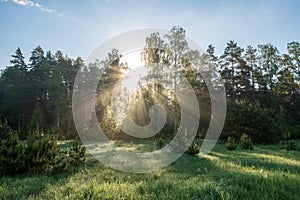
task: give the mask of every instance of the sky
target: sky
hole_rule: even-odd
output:
[[[169,29],[175,25],[181,26],[186,30],[187,36],[198,44],[204,49],[210,44],[216,47],[217,56],[221,54],[229,40],[234,40],[243,48],[250,44],[255,47],[259,44],[271,43],[278,48],[281,53],[285,53],[286,43],[293,41],[300,41],[300,1],[296,0],[201,0],[189,0],[183,1],[165,0],[52,0],[0,0],[0,70],[8,65],[12,55],[19,46],[28,62],[31,50],[39,45],[46,51],[51,50],[54,54],[58,49],[72,58],[79,56],[84,59],[99,45],[111,37],[123,32],[141,28],[152,28]]]

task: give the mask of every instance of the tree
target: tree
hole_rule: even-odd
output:
[[[260,72],[258,68],[257,51],[257,49],[256,49],[249,45],[250,46],[247,46],[244,56],[246,63],[246,64],[249,68],[249,76],[251,89],[250,87],[247,92],[249,97],[253,100],[251,101],[255,100],[255,91],[257,91],[261,86],[260,79],[261,81],[261,76]]]
[[[19,141],[18,134],[15,132],[9,132],[8,134],[8,138],[5,140],[1,140],[0,143],[0,174],[12,174],[19,173],[25,171],[25,164],[26,166],[25,159],[25,145],[24,145]]]
[[[277,75],[279,69],[280,63],[280,59],[279,52],[277,48],[270,44],[265,44],[263,45],[258,45],[259,58],[260,62],[260,67],[261,67],[264,79],[264,80],[266,84],[264,89],[270,89],[270,91],[273,91],[276,85],[277,79],[276,75]]]
[[[29,60],[30,62],[30,69],[29,74],[28,76],[30,81],[29,83],[29,87],[28,94],[30,98],[31,102],[30,103],[30,109],[33,111],[37,106],[41,109],[44,114],[46,122],[47,120],[51,121],[49,114],[48,115],[49,109],[48,101],[49,99],[49,89],[48,89],[50,73],[50,69],[48,65],[47,64],[47,60],[45,56],[44,51],[40,46],[38,46],[31,52],[31,56]]]
[[[26,103],[27,98],[26,94],[27,90],[26,83],[27,69],[27,65],[25,64],[24,57],[19,47],[18,47],[14,55],[12,55],[11,66],[7,67],[3,72],[1,76],[1,101],[0,110],[3,115],[6,116],[10,124],[13,128],[18,130],[18,133],[20,136],[21,132],[22,121],[24,121],[24,108],[26,107]]]
[[[15,55],[12,55],[12,59],[13,58],[10,62],[12,64],[25,72],[27,71],[27,65],[25,63],[23,54],[20,48],[21,47],[18,47],[15,53]]]
[[[172,80],[173,90],[175,91],[177,90],[177,86],[180,80],[180,78],[183,72],[186,68],[188,64],[189,61],[187,60],[190,49],[186,40],[186,35],[185,31],[182,27],[176,26],[175,26],[171,28],[171,30],[164,36],[167,40],[166,47],[167,49],[165,55],[165,60],[168,67],[170,67],[170,75]],[[176,101],[175,97],[175,93],[173,93],[173,109],[174,129],[174,133],[178,132],[177,131],[177,125],[179,114],[179,108]]]
[[[211,44],[210,44],[207,49],[206,52],[207,52],[209,56],[211,61],[216,62],[217,62],[218,58],[219,57],[215,56],[215,47]]]
[[[238,69],[240,65],[243,61],[242,60],[241,55],[244,50],[236,45],[238,44],[232,40],[228,42],[223,54],[223,55],[220,56],[219,61],[220,66],[221,70],[221,74],[224,81],[227,95],[230,99],[234,100],[236,96],[236,91],[238,87],[236,76],[239,72]]]
[[[41,109],[39,107],[35,109],[34,109],[33,113],[31,117],[30,130],[41,129],[45,128],[44,127],[45,119],[44,120],[44,115]]]
[[[288,53],[291,59],[293,64],[295,67],[294,69],[298,76],[298,83],[299,85],[300,75],[300,46],[299,42],[291,42],[287,44]]]
[[[123,64],[119,62],[122,56],[117,49],[112,49],[112,51],[108,53],[108,57],[104,60],[99,63],[99,62],[94,63],[90,65],[88,70],[92,71],[93,70],[102,70],[102,75],[99,80],[97,88],[97,92],[96,113],[98,117],[100,125],[104,132],[107,133],[109,138],[114,139],[118,138],[120,130],[114,117],[114,112],[119,105],[115,105],[114,102],[117,99],[113,99],[113,92],[115,88],[118,84],[121,79],[122,72],[122,68]],[[101,65],[101,69],[99,65]]]

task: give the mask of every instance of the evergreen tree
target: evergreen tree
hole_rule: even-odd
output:
[[[250,46],[247,46],[244,56],[246,63],[246,64],[249,68],[249,74],[251,89],[249,87],[248,93],[251,93],[247,95],[253,100],[255,100],[256,97],[255,96],[256,91],[260,89],[262,87],[263,83],[261,83],[262,75],[259,70],[258,66],[257,49],[256,49],[249,45]]]
[[[277,75],[280,65],[280,59],[279,52],[277,48],[270,44],[266,44],[262,45],[258,45],[259,58],[260,62],[260,66],[262,70],[263,74],[264,80],[266,84],[264,89],[270,89],[271,92],[274,91],[277,81]]]
[[[78,137],[76,137],[72,145],[72,146],[68,152],[69,155],[68,160],[69,158],[68,162],[73,165],[78,165],[84,162],[85,160],[85,155],[86,151],[85,147],[80,144],[79,141]]]
[[[11,130],[8,134],[8,138],[4,140],[1,140],[0,145],[0,174],[12,174],[19,173],[25,171],[25,152],[25,148],[23,144],[19,141],[18,134],[15,132],[11,132]]]
[[[221,72],[222,77],[225,83],[226,92],[228,97],[229,98],[234,100],[236,96],[236,91],[238,87],[236,75],[239,73],[238,68],[242,62],[244,63],[242,60],[241,55],[243,51],[243,49],[239,47],[238,47],[237,43],[232,40],[228,42],[223,54],[223,55],[220,56],[219,61]]]
[[[21,134],[21,130],[25,115],[24,116],[25,109],[27,105],[27,96],[26,94],[27,90],[26,83],[27,69],[27,65],[25,64],[24,57],[19,47],[16,51],[15,55],[12,55],[11,66],[7,67],[3,72],[1,76],[1,98],[0,103],[1,101],[0,110],[1,114],[6,117],[12,127],[17,130],[19,135]]]
[[[218,58],[219,57],[215,56],[215,47],[211,44],[210,44],[207,49],[206,52],[207,52],[209,56],[211,61],[216,62],[217,62]]]

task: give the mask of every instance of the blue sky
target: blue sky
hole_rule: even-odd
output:
[[[211,42],[216,48],[217,54],[222,53],[227,41],[234,39],[242,47],[266,43],[271,43],[279,48],[280,52],[285,52],[285,46],[289,41],[300,41],[300,11],[300,1],[251,0],[221,0],[217,1],[209,0],[189,0],[185,1],[163,0],[150,0],[146,1],[124,0],[55,0],[48,1],[41,0],[0,0],[0,69],[8,64],[18,45],[28,59],[33,48],[40,45],[46,50],[56,51],[61,50],[70,57],[74,58],[78,56],[85,58],[101,43],[112,36],[130,30],[147,27],[169,29],[175,25],[180,25],[187,31],[187,35],[205,49]]]

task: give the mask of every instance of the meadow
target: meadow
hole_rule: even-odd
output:
[[[255,145],[253,150],[243,150],[239,148],[234,151],[227,151],[223,143],[218,143],[212,151],[203,158],[199,159],[197,156],[186,154],[169,166],[160,170],[154,172],[142,174],[133,174],[116,171],[105,166],[98,161],[91,155],[87,153],[87,159],[85,163],[77,167],[72,167],[61,173],[41,175],[27,174],[15,176],[8,176],[0,177],[0,199],[97,199],[215,199],[284,199],[295,200],[300,199],[299,187],[300,187],[300,150],[288,151],[281,149],[282,144],[272,145]],[[130,150],[134,149],[138,151],[149,151],[157,148],[152,140],[142,144],[135,142],[128,143],[122,142],[116,142],[122,146],[127,146]],[[61,148],[66,148],[71,143],[67,142],[60,142]],[[300,145],[299,139],[297,142],[298,149]]]

